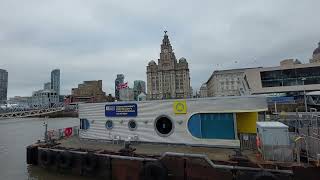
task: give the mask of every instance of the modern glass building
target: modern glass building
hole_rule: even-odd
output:
[[[250,91],[249,95],[250,94],[259,94],[282,93],[290,93],[308,91],[320,91],[320,63],[317,62],[305,64],[302,64],[291,59],[289,59],[281,62],[280,66],[272,67],[261,68],[249,69],[245,71],[242,83],[244,91]]]
[[[318,67],[309,67],[301,68],[287,69],[270,71],[266,71],[260,72],[262,87],[275,87],[290,86],[305,85],[320,84],[320,66],[316,66]]]
[[[0,104],[3,103],[5,103],[6,99],[7,101],[7,97],[8,81],[8,72],[6,70],[2,69],[0,69]]]
[[[55,91],[59,96],[60,94],[60,70],[58,69],[54,69],[51,73],[51,89]]]

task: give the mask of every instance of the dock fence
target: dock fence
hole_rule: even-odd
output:
[[[64,138],[66,138],[74,136],[78,136],[79,134],[79,126],[71,126],[73,127],[69,127],[57,129],[53,129],[49,130],[46,132],[46,136],[48,139],[49,140],[56,140]]]

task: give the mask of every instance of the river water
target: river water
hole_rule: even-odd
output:
[[[89,178],[78,176],[62,174],[55,172],[50,172],[44,169],[38,167],[34,167],[26,164],[26,146],[30,145],[40,139],[43,139],[45,129],[43,125],[45,120],[48,124],[48,129],[55,129],[74,126],[79,125],[79,119],[75,118],[51,118],[47,119],[41,118],[25,118],[21,119],[14,119],[0,120],[0,180],[4,180],[8,179],[13,180],[27,179],[38,180],[53,180],[57,179],[62,180],[82,180],[89,179]]]

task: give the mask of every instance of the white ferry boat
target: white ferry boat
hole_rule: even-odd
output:
[[[160,143],[183,144],[194,146],[232,147],[237,148],[241,145],[237,134],[246,133],[256,133],[256,123],[258,119],[258,113],[267,111],[267,105],[266,98],[262,96],[250,96],[246,97],[242,96],[237,97],[232,97],[203,98],[195,99],[164,100],[154,101],[128,102],[93,103],[79,104],[80,131],[79,138],[92,139],[134,141],[154,143]]]

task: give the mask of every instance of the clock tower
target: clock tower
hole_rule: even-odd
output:
[[[177,99],[186,98],[190,97],[190,80],[189,73],[188,64],[185,58],[180,58],[178,63],[166,31],[165,30],[161,46],[160,57],[158,60],[158,66],[154,61],[150,61],[147,67],[147,87],[148,91],[147,98],[152,100],[153,99]]]
[[[177,62],[176,58],[171,45],[170,42],[169,37],[168,39],[167,31],[163,31],[165,32],[164,37],[162,41],[161,47],[160,58],[158,61],[159,67],[167,70],[172,69],[174,69],[175,65]]]

